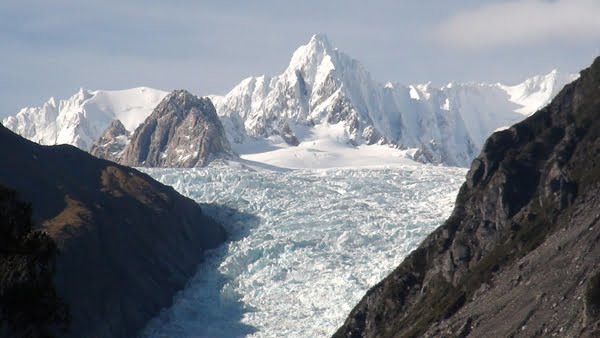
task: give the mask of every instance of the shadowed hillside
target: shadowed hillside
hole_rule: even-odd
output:
[[[204,215],[195,202],[178,194],[175,190],[159,183],[139,171],[96,158],[72,146],[59,146],[45,147],[28,141],[0,126],[0,184],[16,189],[23,200],[32,202],[35,224],[39,224],[57,244],[60,254],[57,259],[55,283],[58,295],[68,304],[72,316],[71,333],[73,337],[98,336],[131,337],[162,308],[171,304],[173,294],[183,287],[202,259],[203,252],[224,242],[225,233],[222,227]]]
[[[31,205],[18,200],[16,192],[0,185],[0,336],[38,337],[43,336],[48,336],[58,331],[63,332],[68,328],[69,316],[68,311],[63,301],[57,296],[53,281],[57,251],[56,245],[50,237],[39,231],[32,230]]]

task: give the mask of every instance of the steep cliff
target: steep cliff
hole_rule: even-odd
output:
[[[0,126],[0,183],[17,191],[23,200],[31,202],[33,209],[33,221],[55,241],[60,252],[56,262],[55,284],[57,293],[68,306],[71,314],[70,337],[131,337],[164,307],[169,306],[175,292],[182,288],[195,271],[206,249],[213,248],[224,242],[225,234],[222,227],[203,214],[199,206],[193,201],[180,195],[172,188],[161,184],[139,171],[110,162],[98,159],[72,146],[43,146],[30,142]]]
[[[211,101],[206,98],[200,98],[183,90],[176,90],[170,94],[157,106],[149,117],[137,128],[123,153],[121,164],[133,166],[158,167],[189,167],[204,166],[217,158],[232,156],[232,152],[224,130]]]
[[[550,104],[524,121],[506,130],[493,134],[487,141],[480,155],[473,161],[465,183],[460,190],[452,216],[406,258],[396,270],[369,291],[351,313],[334,337],[471,337],[587,336],[599,336],[600,314],[600,169],[600,57],[590,68],[582,71],[580,79],[566,86]]]

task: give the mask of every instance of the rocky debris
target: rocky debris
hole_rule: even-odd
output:
[[[124,151],[120,163],[132,166],[159,167],[200,167],[205,166],[215,159],[234,156],[221,123],[210,99],[197,97],[184,90],[176,90],[168,95],[154,110],[150,116],[136,129]]]
[[[125,148],[129,142],[131,134],[127,131],[122,123],[118,120],[113,120],[113,121],[96,142],[91,147],[89,153],[97,157],[115,162],[120,162]]]
[[[2,160],[0,167],[0,183],[19,192],[20,198],[31,203],[33,210],[33,221],[51,237],[59,249],[54,280],[57,294],[69,307],[71,318],[68,337],[133,337],[164,307],[170,306],[175,293],[183,288],[196,270],[204,252],[223,243],[225,239],[225,229],[204,214],[198,204],[137,170],[99,159],[72,146],[42,146],[29,141],[0,126],[0,153]]]
[[[599,312],[600,230],[600,162],[600,57],[589,69],[582,71],[580,79],[565,87],[549,105],[524,121],[492,135],[486,142],[480,155],[473,161],[465,183],[458,194],[454,211],[448,220],[430,235],[388,277],[372,288],[352,311],[342,327],[335,333],[334,337],[467,337],[597,336],[600,332]]]

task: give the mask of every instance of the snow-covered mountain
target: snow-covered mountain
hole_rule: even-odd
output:
[[[81,89],[69,99],[58,101],[51,97],[42,107],[23,108],[14,116],[10,116],[2,121],[4,126],[26,138],[44,145],[63,144],[71,144],[87,151],[115,119],[119,119],[130,133],[144,120],[169,92],[143,87],[124,90],[114,91],[92,91]]]
[[[546,105],[565,84],[575,79],[577,75],[563,75],[555,71],[543,76],[535,76],[513,87],[501,84],[456,83],[452,82],[438,89],[430,84],[404,85],[394,82],[378,83],[359,62],[333,47],[325,35],[314,35],[308,43],[295,51],[287,68],[282,74],[272,77],[264,76],[247,78],[224,96],[211,96],[232,147],[243,156],[275,150],[271,155],[255,157],[269,161],[270,156],[285,156],[305,158],[334,149],[361,147],[377,144],[384,144],[403,150],[405,155],[418,161],[465,166],[477,155],[487,137],[496,129],[513,124]],[[120,91],[93,91],[81,90],[69,99],[58,102],[52,98],[41,107],[24,109],[3,121],[5,126],[27,138],[43,144],[67,143],[89,150],[115,118],[132,134],[168,93],[151,88],[134,88]],[[319,149],[319,143],[328,145]]]
[[[454,165],[467,165],[479,151],[485,140],[495,129],[513,124],[548,103],[563,86],[577,77],[572,75],[563,76],[554,71],[545,76],[536,76],[516,86],[507,86],[500,84],[463,84],[451,83],[441,88],[435,88],[429,84],[407,86],[396,83],[379,84],[361,64],[344,53],[332,47],[325,35],[314,35],[308,43],[295,51],[287,69],[280,75],[272,77],[263,76],[247,78],[224,96],[211,97],[226,128],[232,144],[243,144],[249,139],[277,135],[292,146],[307,140],[304,126],[343,124],[348,142],[352,144],[391,144],[403,149],[414,149],[411,153],[417,160]]]

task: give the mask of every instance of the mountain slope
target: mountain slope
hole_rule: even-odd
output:
[[[58,294],[68,304],[72,318],[70,337],[131,337],[162,308],[170,305],[174,293],[182,288],[195,271],[204,251],[223,243],[226,236],[222,227],[203,214],[199,206],[193,201],[180,195],[172,188],[161,184],[139,171],[110,162],[98,159],[72,146],[42,146],[26,140],[0,126],[0,153],[3,161],[0,170],[0,184],[18,191],[22,199],[32,203],[34,220],[57,244],[60,251],[57,261],[55,283]]]
[[[53,97],[41,107],[27,108],[22,109],[15,116],[11,116],[1,121],[4,126],[26,138],[43,145],[70,144],[87,151],[114,119],[119,119],[130,133],[149,115],[156,106],[168,93],[154,89],[142,87],[117,91],[90,91],[82,89],[72,97],[66,100],[56,101]]]
[[[334,336],[339,337],[424,337],[575,336],[598,336],[600,332],[600,265],[600,222],[600,173],[597,169],[600,150],[600,77],[600,57],[589,69],[582,71],[580,79],[566,86],[548,106],[513,127],[493,134],[486,142],[482,152],[472,163],[466,182],[461,188],[451,217],[406,258],[398,268],[366,294]]]

